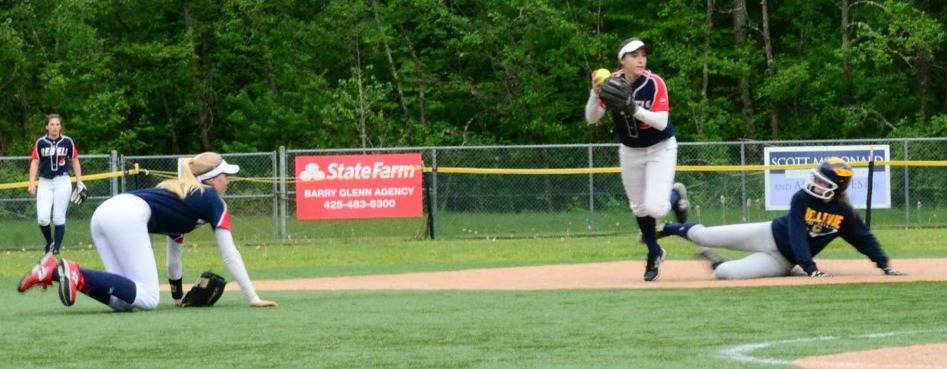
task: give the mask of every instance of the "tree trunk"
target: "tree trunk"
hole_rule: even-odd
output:
[[[918,51],[915,56],[916,63],[915,64],[917,78],[919,86],[918,97],[919,102],[918,107],[918,113],[920,121],[924,124],[928,119],[928,100],[930,95],[931,83],[931,70],[930,55],[923,51]],[[921,0],[916,3],[918,10],[930,14],[930,4],[928,0]]]
[[[851,4],[849,0],[842,0],[841,13],[841,41],[843,77],[842,103],[845,107],[852,104],[854,100],[852,92],[852,72],[849,57],[849,51],[850,43],[849,28],[851,24],[849,16]]]
[[[197,34],[188,4],[184,4],[183,10],[187,35],[193,57],[191,62],[194,75],[193,80],[195,88],[199,90],[198,99],[199,103],[198,124],[201,142],[202,150],[207,151],[214,150],[213,140],[214,116],[213,108],[214,102],[214,97],[210,73],[205,66],[209,46],[204,33]],[[195,41],[196,36],[199,40]]]
[[[377,0],[372,0],[372,9],[376,25],[381,36],[382,43],[385,51],[389,67],[395,83],[399,99],[399,102],[403,111],[406,127],[406,131],[405,133],[407,137],[413,137],[412,128],[412,120],[404,94],[402,85],[402,81],[395,63],[393,57],[388,41],[387,33],[381,22],[378,12],[378,5]]]
[[[368,146],[367,133],[367,121],[365,108],[361,62],[360,47],[360,41],[358,36],[355,37],[355,47],[356,69],[357,96],[358,128],[361,147],[366,149]]]
[[[165,120],[170,128],[171,148],[170,146],[171,152],[182,152],[185,150],[181,150],[179,139],[172,115],[166,96],[162,92],[161,96],[161,100],[163,105],[165,116]]]
[[[740,72],[739,81],[739,91],[742,104],[742,116],[746,125],[746,135],[750,137],[755,136],[755,129],[753,121],[753,104],[751,95],[749,77],[748,72]],[[747,42],[747,22],[748,16],[745,0],[733,0],[733,23],[735,34],[735,40],[738,48],[744,47]]]
[[[703,62],[702,74],[701,95],[701,116],[697,123],[697,135],[703,135],[707,118],[706,110],[708,102],[709,72],[709,54],[711,50],[711,34],[713,26],[714,0],[706,0],[706,8],[704,30],[704,39]]]
[[[401,31],[415,66],[418,77],[418,93],[420,113],[420,121],[426,137],[430,137],[431,133],[431,128],[429,123],[426,118],[426,93],[425,95],[427,80],[423,66],[410,40],[407,36],[407,32]],[[414,143],[409,141],[409,143]]]
[[[772,46],[772,40],[769,27],[768,4],[768,0],[762,0],[761,2],[763,26],[763,35],[767,66],[766,71],[767,77],[772,78],[775,76],[776,68],[776,63]],[[779,129],[779,108],[776,102],[774,100],[770,105],[771,112],[770,117],[771,139],[778,139]]]

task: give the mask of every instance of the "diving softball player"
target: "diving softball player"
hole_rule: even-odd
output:
[[[768,222],[707,227],[695,223],[665,224],[660,232],[663,235],[675,235],[683,237],[701,246],[747,251],[752,253],[741,259],[731,261],[702,249],[698,254],[711,261],[717,279],[746,279],[785,276],[797,265],[810,277],[825,277],[813,259],[836,237],[841,237],[872,261],[887,275],[902,275],[890,266],[889,260],[875,237],[867,228],[848,201],[846,191],[853,174],[852,167],[840,158],[829,158],[810,173],[805,186],[794,195],[791,201],[789,213]]]
[[[149,234],[154,233],[167,235],[168,258],[167,265],[169,279],[179,284],[182,277],[181,246],[181,235],[189,233],[201,224],[207,223],[213,232],[223,260],[229,272],[238,283],[245,298],[251,306],[262,307],[277,306],[276,302],[259,299],[251,282],[242,258],[234,243],[231,232],[230,214],[222,196],[228,188],[229,175],[239,172],[239,166],[228,164],[218,153],[204,153],[181,161],[180,178],[164,181],[155,188],[137,190],[115,196],[102,203],[95,211],[91,219],[92,236],[106,271],[102,272],[82,268],[74,261],[62,259],[57,262],[54,255],[48,253],[21,281],[17,290],[22,293],[36,285],[48,286],[55,280],[59,282],[59,296],[64,305],[69,306],[75,303],[77,290],[117,311],[126,311],[135,308],[146,310],[156,309],[159,301],[159,279]]]
[[[686,198],[682,201],[683,185],[673,183],[677,161],[677,143],[669,116],[670,107],[667,88],[662,78],[646,69],[650,47],[637,38],[631,38],[622,43],[617,54],[621,68],[604,82],[592,80],[592,87],[585,109],[586,120],[590,125],[599,122],[607,110],[611,112],[614,122],[614,133],[621,144],[619,151],[622,183],[641,232],[641,240],[649,247],[644,277],[645,282],[657,280],[660,275],[660,265],[666,256],[666,251],[657,244],[656,231],[656,219],[665,216],[673,206],[680,218],[681,211],[686,209]],[[679,191],[672,191],[672,187],[678,187]]]
[[[65,231],[66,214],[72,188],[67,165],[67,161],[71,163],[76,179],[76,187],[78,191],[85,188],[83,183],[78,149],[74,141],[69,137],[62,134],[63,125],[61,116],[57,114],[48,114],[45,119],[45,126],[46,134],[35,141],[30,164],[28,191],[31,196],[36,196],[37,220],[45,241],[45,252],[59,253],[62,243]],[[51,231],[51,224],[55,226],[54,235]]]

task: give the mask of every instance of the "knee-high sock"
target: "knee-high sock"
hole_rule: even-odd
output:
[[[684,223],[680,224],[674,223],[668,223],[664,225],[663,231],[666,233],[679,236],[688,239],[687,234],[690,229],[697,224],[695,223]]]
[[[79,291],[106,305],[110,305],[111,296],[113,296],[129,304],[134,303],[137,293],[137,288],[134,282],[123,276],[116,274],[80,268],[80,272],[84,282]],[[59,276],[57,267],[53,274],[53,279],[58,280]]]
[[[636,217],[636,219],[642,234],[642,239],[648,247],[648,253],[649,257],[658,257],[661,253],[661,249],[657,242],[656,231],[655,227],[656,223],[655,218],[651,217]]]
[[[671,192],[670,201],[672,208],[676,208],[677,204],[681,199],[680,193],[676,190],[672,190]]]
[[[55,225],[55,233],[54,244],[53,249],[54,253],[58,253],[61,247],[64,236],[65,230],[65,224],[61,225]]]
[[[50,225],[40,225],[39,228],[40,228],[46,242],[44,246],[46,252],[50,252],[50,244],[51,246],[53,240],[52,238],[51,229]]]

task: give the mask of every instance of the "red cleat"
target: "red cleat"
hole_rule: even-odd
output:
[[[77,293],[84,284],[84,277],[79,268],[79,264],[74,261],[70,261],[63,259],[58,263],[59,283],[59,296],[62,303],[66,306],[71,306],[76,302]]]
[[[23,277],[19,283],[17,288],[18,292],[23,293],[36,285],[41,285],[44,290],[52,284],[53,272],[56,268],[57,262],[56,258],[50,253],[46,253],[32,269],[32,270]]]

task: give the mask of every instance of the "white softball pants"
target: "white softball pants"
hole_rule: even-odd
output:
[[[622,182],[632,210],[636,217],[650,216],[657,219],[662,217],[668,213],[671,207],[669,200],[676,170],[678,145],[675,136],[649,147],[643,148],[636,148],[620,145],[619,154]]]
[[[120,306],[124,303],[117,299],[113,299],[112,307],[117,310],[128,310],[133,307],[148,310],[156,308],[159,302],[159,280],[156,263],[147,226],[151,213],[149,205],[141,198],[128,194],[120,194],[105,201],[96,209],[91,219],[91,234],[106,272],[121,275],[133,281],[136,286],[136,298],[132,306]]]
[[[43,178],[39,178],[36,195],[37,217],[38,224],[42,226],[47,226],[51,224],[58,225],[64,225],[66,220],[66,214],[72,189],[69,175],[61,175],[51,179]]]
[[[794,265],[784,258],[779,251],[772,233],[771,222],[740,224],[707,227],[700,225],[695,225],[687,232],[687,238],[697,244],[708,247],[729,249],[750,252],[751,254],[743,258],[722,263],[714,270],[715,278],[720,279],[747,279],[784,276],[788,275]]]

